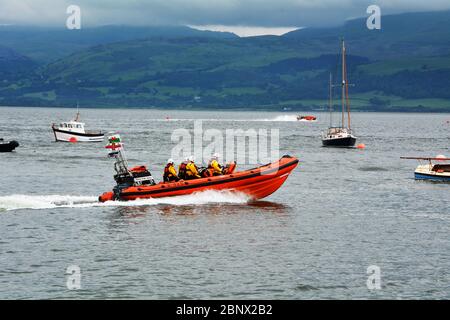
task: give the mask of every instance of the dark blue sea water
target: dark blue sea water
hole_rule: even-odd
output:
[[[102,144],[86,144],[54,143],[50,123],[72,118],[75,110],[42,108],[0,108],[0,137],[19,140],[21,146],[13,153],[0,155],[0,299],[88,299],[92,298],[219,299],[399,299],[450,299],[450,184],[414,181],[413,174],[417,162],[399,158],[406,155],[424,156],[442,154],[449,156],[450,114],[413,114],[353,113],[353,122],[358,140],[366,145],[366,150],[321,148],[320,132],[328,126],[328,114],[318,113],[317,123],[298,123],[292,114],[249,112],[161,111],[138,109],[81,109],[81,117],[91,129],[119,130],[124,140],[130,164],[147,164],[158,179],[174,145],[170,138],[174,129],[193,129],[193,119],[203,119],[204,128],[280,129],[280,154],[290,154],[299,158],[301,163],[278,192],[263,201],[248,204],[244,198],[227,194],[207,193],[183,197],[101,205],[96,202],[98,194],[113,188],[112,165]],[[78,265],[81,271],[80,290],[69,290],[66,285],[68,278],[66,271],[70,265]],[[381,269],[381,289],[369,290],[366,284],[368,267],[374,265]]]

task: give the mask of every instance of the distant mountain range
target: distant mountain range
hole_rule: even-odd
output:
[[[318,110],[326,108],[329,72],[333,72],[336,82],[340,76],[338,65],[339,39],[344,36],[347,45],[350,81],[356,85],[351,88],[353,107],[360,110],[397,111],[450,111],[450,11],[382,16],[382,30],[367,30],[365,19],[355,19],[335,28],[305,28],[280,36],[267,36],[240,38],[230,33],[200,31],[185,27],[143,27],[113,26],[76,30],[4,26],[0,28],[0,105],[58,106],[75,106],[78,100],[81,106],[203,108],[255,108],[273,110]]]

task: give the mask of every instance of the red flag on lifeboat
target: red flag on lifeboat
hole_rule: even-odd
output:
[[[114,150],[118,150],[122,148],[123,145],[120,143],[112,143],[112,144],[105,146],[105,148]]]
[[[117,135],[109,136],[108,138],[109,144],[104,148],[110,149],[113,151],[117,151],[122,150],[123,146],[123,145],[121,142],[121,140],[120,135],[116,134]]]

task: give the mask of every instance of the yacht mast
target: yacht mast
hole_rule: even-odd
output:
[[[333,110],[332,93],[332,74],[330,71],[329,80],[329,102],[330,120],[330,127],[332,127],[332,114]]]
[[[351,123],[350,110],[349,91],[349,86],[347,74],[347,66],[345,62],[345,69],[344,67],[345,73],[345,94],[347,110],[347,115],[348,119],[347,120],[348,128],[350,131],[351,127]],[[344,56],[345,54],[345,47],[344,49]]]
[[[344,128],[345,122],[344,114],[345,114],[345,91],[346,86],[345,75],[345,46],[344,39],[342,39],[342,91],[341,96],[342,112],[341,127]]]

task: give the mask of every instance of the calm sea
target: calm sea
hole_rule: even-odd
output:
[[[203,119],[204,129],[280,129],[280,153],[298,157],[302,161],[279,191],[263,201],[248,204],[243,197],[208,192],[185,197],[100,205],[96,202],[98,195],[111,189],[114,183],[112,161],[107,159],[104,144],[83,144],[55,143],[50,124],[74,117],[73,109],[27,108],[0,108],[0,137],[18,140],[21,145],[16,152],[0,155],[0,299],[131,298],[146,299],[309,299],[450,298],[450,184],[414,181],[413,174],[417,162],[409,160],[400,160],[400,156],[450,155],[449,144],[450,114],[353,113],[353,123],[359,142],[366,144],[366,150],[321,148],[320,132],[328,126],[328,114],[317,113],[317,123],[298,123],[293,114],[253,112],[160,111],[141,109],[81,109],[81,116],[89,128],[119,131],[124,140],[130,165],[148,165],[155,178],[160,179],[165,161],[174,145],[170,136],[175,129],[193,129],[193,119]],[[75,265],[81,269],[80,290],[69,290],[67,268]],[[380,267],[381,289],[368,290],[367,283],[369,266]]]

